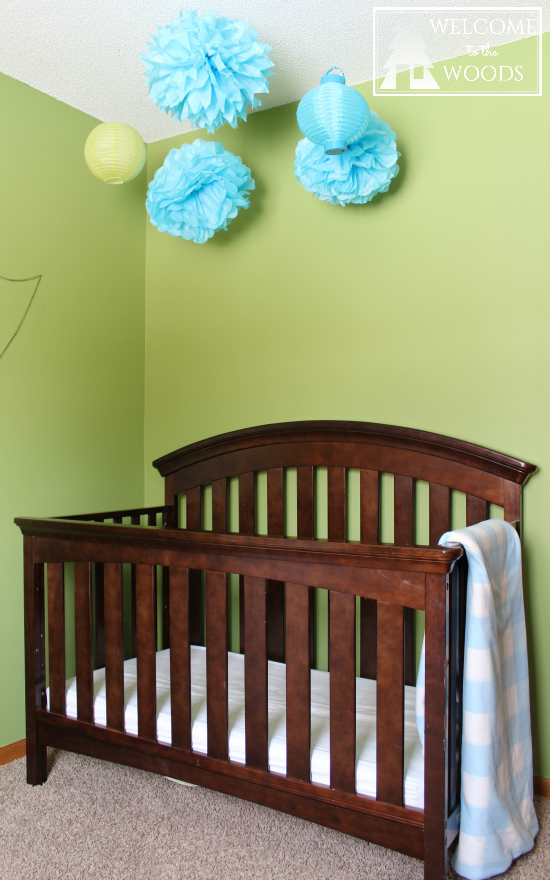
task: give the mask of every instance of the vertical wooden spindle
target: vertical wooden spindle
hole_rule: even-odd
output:
[[[355,757],[356,753],[356,691],[355,668],[356,659],[355,642],[355,612],[356,604],[354,595],[331,591],[330,598],[330,784],[332,788],[354,794],[356,789]]]
[[[310,636],[309,618],[310,610],[310,587],[287,582],[286,587],[286,728],[287,750],[287,776],[307,782],[311,779],[310,759],[311,747],[311,683],[309,642]]]
[[[123,616],[122,593],[122,566],[118,563],[104,563],[105,614],[105,665],[107,716],[107,727],[115,730],[124,731],[124,685],[123,652]]]
[[[228,760],[228,667],[227,644],[227,577],[225,573],[206,571],[205,576],[206,598],[206,655],[207,677],[207,752],[209,756],[223,760]]]
[[[360,469],[360,527],[361,543],[374,544],[379,543],[379,472],[370,470]],[[360,598],[360,675],[365,678],[376,679],[377,635],[377,605],[376,600],[365,598]]]
[[[172,746],[190,751],[192,747],[191,734],[191,685],[190,662],[189,611],[189,574],[188,569],[172,567],[169,571],[171,600],[170,605],[170,628],[172,640],[170,656],[171,704]]]
[[[156,597],[156,566],[144,565],[136,565],[136,598],[137,616],[136,620],[137,670],[138,726],[138,735],[144,739],[156,741],[157,737],[156,724],[156,657],[155,650],[154,609]]]
[[[361,543],[376,544],[379,542],[379,473],[376,471],[360,469],[360,535]]]
[[[377,800],[403,806],[404,736],[404,679],[403,646],[403,610],[401,606],[391,605],[378,601],[378,612],[377,703]]]
[[[202,572],[197,570],[190,570],[189,579],[190,603],[189,607],[190,621],[190,638],[192,644],[203,645],[203,601]],[[186,528],[190,531],[200,531],[202,526],[201,499],[201,490],[200,486],[187,491],[186,496],[187,523]]]
[[[95,668],[100,669],[105,667],[105,610],[104,587],[104,567],[103,563],[95,563],[95,584],[94,588],[95,598]]]
[[[245,724],[246,764],[257,769],[268,770],[268,685],[266,600],[267,596],[266,583],[264,579],[244,576],[245,605]]]
[[[93,701],[93,651],[92,628],[92,595],[91,586],[92,566],[88,563],[75,563],[75,640],[76,662],[77,698],[77,715],[78,719],[92,724],[94,720]]]
[[[476,524],[487,519],[487,511],[488,505],[486,500],[467,494],[466,499],[466,525],[469,526]]]
[[[328,467],[328,540],[335,542],[344,542],[346,539],[346,497],[345,492],[346,470],[344,467]]]
[[[267,580],[267,655],[269,660],[284,662],[285,654],[284,641],[285,637],[284,600],[284,582],[272,580]],[[274,468],[267,471],[268,531],[270,537],[284,537],[284,473],[283,468]]]
[[[450,529],[450,489],[445,486],[429,483],[429,542],[431,546],[437,546],[442,535]]]
[[[410,545],[414,543],[414,483],[413,478],[396,474],[394,478],[394,543],[400,545]],[[414,686],[414,619],[413,610],[406,608],[404,612],[404,646],[405,668],[405,684]]]

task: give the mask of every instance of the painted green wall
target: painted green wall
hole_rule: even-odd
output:
[[[356,419],[408,426],[443,433],[491,447],[536,463],[540,469],[525,491],[526,602],[529,632],[536,773],[550,777],[550,641],[546,635],[550,613],[550,465],[548,387],[550,365],[548,233],[550,214],[550,80],[546,77],[544,98],[373,98],[370,83],[360,88],[372,108],[398,132],[401,172],[388,193],[367,206],[334,207],[318,201],[298,184],[293,175],[294,148],[299,138],[294,104],[253,115],[235,131],[224,127],[215,137],[251,167],[256,183],[249,210],[241,213],[228,230],[201,246],[170,237],[147,225],[145,426],[146,498],[149,503],[162,499],[162,482],[148,462],[179,446],[221,432],[257,424],[294,419]],[[148,178],[160,166],[169,149],[197,136],[191,135],[154,143],[148,147]]]
[[[143,207],[145,173],[125,187],[107,187],[89,173],[82,158],[86,135],[99,121],[0,74],[1,137],[0,150],[1,207],[0,212],[0,275],[16,278],[44,275],[22,330],[0,361],[0,563],[0,746],[24,738],[24,706],[22,536],[13,522],[14,516],[44,516],[68,514],[143,503],[143,421],[145,221]],[[0,281],[1,302],[11,295],[10,286]]]

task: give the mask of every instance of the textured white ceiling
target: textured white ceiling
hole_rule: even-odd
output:
[[[211,10],[232,18],[248,19],[249,26],[257,28],[261,42],[271,45],[276,74],[270,81],[270,94],[262,97],[262,109],[294,101],[319,82],[320,76],[334,63],[344,70],[349,85],[373,79],[372,40],[372,6],[398,6],[406,3],[380,0],[203,0],[185,4],[176,0],[0,0],[0,71],[32,86],[103,121],[122,121],[134,126],[148,143],[190,130],[188,125],[178,123],[159,111],[148,97],[140,56],[150,35],[174,19],[182,8],[196,9],[201,13]],[[441,36],[433,62],[457,56],[456,43]],[[543,28],[550,31],[550,0],[543,0]],[[458,7],[465,5],[464,0],[441,0],[441,5]],[[514,0],[514,7],[540,5],[530,0]],[[497,9],[504,4],[483,0],[478,5]],[[426,0],[408,0],[407,7],[427,6]]]

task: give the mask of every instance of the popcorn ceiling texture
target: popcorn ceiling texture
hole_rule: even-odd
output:
[[[87,3],[58,0],[54,3],[32,0],[2,0],[0,8],[0,68],[2,72],[101,120],[125,122],[136,128],[148,143],[189,131],[190,124],[176,122],[160,112],[149,98],[139,53],[145,51],[148,38],[159,26],[168,24],[184,8],[197,9],[199,13],[214,11],[232,18],[248,19],[249,26],[258,29],[260,40],[272,46],[276,75],[270,81],[270,94],[262,97],[262,109],[299,100],[305,92],[318,83],[321,75],[335,63],[344,70],[349,85],[372,80],[372,6],[399,6],[397,0],[270,0],[228,0],[214,4],[209,0],[197,0],[188,4],[171,0],[125,0],[124,4],[106,0]],[[455,42],[442,36],[434,62],[457,56]],[[550,30],[550,4],[543,4],[543,30]],[[441,0],[441,5],[461,7],[465,0]],[[426,5],[426,0],[408,0],[407,7]],[[537,5],[530,0],[515,0],[514,6]],[[478,4],[498,8],[498,4],[484,0]]]

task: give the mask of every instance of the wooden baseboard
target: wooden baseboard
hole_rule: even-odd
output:
[[[550,779],[548,778],[538,776],[534,776],[534,793],[545,797],[550,798]]]
[[[12,743],[0,748],[0,766],[11,762],[17,759],[25,757],[26,753],[26,740],[24,739],[17,742]]]

